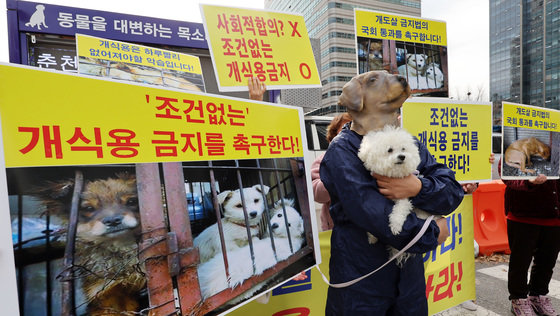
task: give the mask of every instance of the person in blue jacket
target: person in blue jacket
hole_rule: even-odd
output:
[[[351,128],[348,123],[330,145],[320,166],[320,177],[331,197],[330,213],[334,223],[331,240],[330,283],[343,283],[365,275],[385,263],[389,258],[388,245],[401,250],[419,232],[425,221],[411,214],[406,219],[401,234],[393,235],[388,226],[388,216],[394,204],[391,199],[398,198],[410,198],[414,206],[437,215],[448,215],[461,203],[463,196],[463,189],[455,179],[454,172],[444,165],[437,162],[424,145],[416,141],[422,161],[418,167],[419,174],[400,179],[390,178],[372,174],[367,170],[357,155],[363,136]],[[389,315],[428,315],[422,253],[435,249],[449,234],[445,218],[431,222],[426,232],[407,252],[418,254],[406,260],[402,267],[397,266],[394,261],[376,273],[350,286],[342,288],[329,287],[325,314],[330,316]],[[368,243],[367,231],[377,237],[379,241],[374,244]]]

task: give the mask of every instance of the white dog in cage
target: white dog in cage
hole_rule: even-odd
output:
[[[270,236],[253,242],[253,248],[254,260],[252,259],[249,245],[227,253],[229,272],[229,281],[226,275],[223,255],[219,254],[210,260],[198,266],[198,274],[202,295],[205,299],[228,288],[234,288],[242,284],[247,279],[254,275],[260,275],[266,270],[274,266],[278,262],[286,259],[301,248],[304,242],[303,232],[304,234],[303,220],[299,213],[293,208],[293,201],[284,199],[284,208],[281,202],[277,202],[270,219],[270,227],[272,231],[272,240],[274,241],[275,251],[273,250]],[[250,297],[263,286],[264,282],[258,284],[232,301],[234,303]]]
[[[411,90],[426,89],[427,87],[425,75],[426,62],[428,57],[426,54],[414,54],[406,53],[406,63],[398,67],[399,74],[407,79]]]
[[[264,196],[269,192],[269,186],[257,184],[250,187],[242,189],[243,199],[241,197],[241,193],[239,189],[233,191],[231,190],[224,191],[218,194],[217,198],[223,209],[223,217],[221,220],[226,250],[231,251],[244,246],[248,245],[248,239],[247,226],[249,229],[251,238],[257,236],[259,232],[259,224],[262,214],[265,209],[265,200]],[[201,263],[205,262],[222,252],[220,237],[217,222],[203,230],[194,240],[194,246],[199,249]],[[247,212],[248,222],[246,223],[243,209],[244,205]]]
[[[428,88],[439,88],[443,87],[444,81],[444,75],[438,63],[431,63],[427,66],[426,71],[426,76],[428,84]]]

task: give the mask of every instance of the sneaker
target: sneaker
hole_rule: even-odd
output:
[[[545,296],[529,296],[528,299],[532,307],[537,314],[543,316],[558,316],[552,305],[549,297]]]
[[[528,299],[514,299],[512,300],[511,301],[511,310],[514,315],[519,316],[537,316],[534,311],[531,304]]]

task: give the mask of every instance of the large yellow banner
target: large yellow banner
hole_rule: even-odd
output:
[[[446,23],[442,21],[432,20],[373,11],[361,10],[355,9],[355,29],[357,37],[362,37],[409,42],[447,46],[446,31]]]
[[[96,79],[75,75],[43,71],[34,68],[0,65],[0,113],[4,138],[6,167],[47,166],[183,161],[193,161],[245,159],[249,157],[269,158],[284,157],[303,157],[302,130],[302,109],[201,93],[190,93]]]
[[[247,90],[247,79],[253,77],[257,77],[268,86],[276,89],[289,88],[321,87],[321,82],[308,35],[303,16],[284,13],[207,5],[201,5],[203,19],[220,91],[240,91]]]
[[[438,162],[445,164],[454,171],[457,180],[463,182],[471,182],[487,180],[491,180],[491,165],[488,158],[492,152],[492,108],[491,103],[480,102],[457,101],[440,98],[412,98],[404,103],[402,109],[402,126],[429,148],[430,152]]]
[[[426,293],[430,315],[446,310],[467,300],[472,300],[476,299],[475,286],[474,239],[473,234],[472,195],[467,195],[457,209],[447,217],[450,237],[434,251],[424,254],[426,286]],[[289,281],[282,286],[273,290],[271,300],[266,304],[252,302],[241,307],[229,314],[233,316],[253,315],[292,316],[324,315],[328,286],[322,279],[318,269],[307,271],[308,279],[301,281]],[[331,230],[319,233],[322,260],[320,266],[321,270],[328,276],[329,267]],[[376,273],[383,273],[382,270]],[[377,267],[372,267],[372,271]]]
[[[506,102],[502,102],[502,114],[503,116],[502,121],[504,126],[541,130],[553,132],[560,132],[560,111],[538,107],[512,103]]]

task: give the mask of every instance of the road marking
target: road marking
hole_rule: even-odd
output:
[[[486,268],[480,269],[476,271],[505,281],[507,282],[508,274],[508,265],[497,265],[497,266]],[[549,285],[549,291],[550,291],[547,295],[556,299],[560,299],[560,281],[552,279]]]

